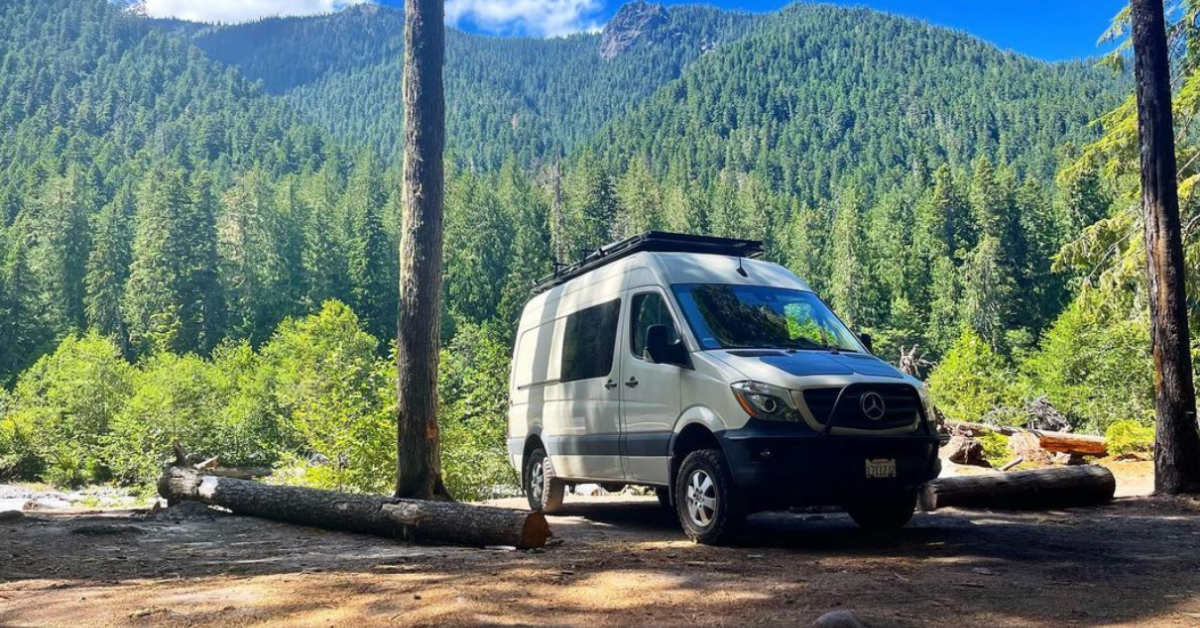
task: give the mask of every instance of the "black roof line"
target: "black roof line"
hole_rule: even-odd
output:
[[[539,294],[589,272],[640,252],[659,252],[702,253],[756,259],[763,256],[763,245],[762,241],[674,233],[651,231],[606,245],[588,253],[579,261],[571,264],[555,265],[554,274],[536,280],[533,294]]]

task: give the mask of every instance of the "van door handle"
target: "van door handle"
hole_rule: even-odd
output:
[[[616,383],[610,379],[610,380],[607,381],[605,385],[604,385],[606,389],[611,391],[617,387]]]
[[[625,384],[628,388],[636,388],[639,383],[635,377],[631,377]]]

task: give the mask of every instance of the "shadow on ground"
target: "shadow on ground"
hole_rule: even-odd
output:
[[[410,546],[379,539],[236,517],[145,520],[128,515],[112,517],[39,517],[0,526],[0,626],[74,626],[86,615],[92,628],[114,625],[179,626],[476,625],[803,625],[830,608],[850,608],[882,625],[919,626],[995,626],[1100,626],[1121,623],[1172,626],[1200,626],[1200,516],[1186,505],[1141,499],[1120,501],[1106,508],[1045,513],[950,512],[918,515],[909,529],[893,535],[865,535],[842,513],[756,515],[735,547],[713,548],[687,543],[672,516],[651,500],[574,502],[551,523],[561,544],[539,553]],[[108,534],[84,535],[73,530],[98,524],[132,527]]]

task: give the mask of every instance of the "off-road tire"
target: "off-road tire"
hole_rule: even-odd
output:
[[[722,452],[715,449],[706,449],[693,452],[686,457],[680,467],[675,486],[675,508],[685,534],[695,542],[707,545],[723,545],[731,541],[741,529],[747,515],[745,500],[734,482]],[[715,499],[698,516],[688,511],[698,503],[695,499],[689,501],[689,490],[695,489],[693,475],[704,486],[711,488],[702,495]],[[712,483],[710,487],[704,484],[705,478]]]
[[[654,489],[655,495],[659,503],[663,508],[672,509],[670,494],[670,487],[655,487]]]
[[[917,495],[914,491],[902,492],[878,495],[874,495],[869,498],[852,501],[845,506],[846,511],[859,527],[867,531],[878,532],[894,531],[903,528],[912,518],[916,510]]]
[[[544,449],[538,448],[529,455],[525,463],[525,491],[530,509],[548,514],[552,514],[561,510],[567,484],[555,476],[551,461]],[[540,479],[541,483],[540,488],[533,485]]]

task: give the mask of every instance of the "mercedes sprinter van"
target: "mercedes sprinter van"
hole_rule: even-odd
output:
[[[781,266],[761,261],[760,242],[651,232],[605,247],[544,281],[524,310],[516,337],[511,371],[508,450],[532,509],[553,512],[561,506],[566,486],[589,481],[616,490],[627,484],[654,487],[662,505],[675,508],[686,535],[701,543],[725,543],[752,511],[808,505],[841,505],[862,528],[900,528],[912,518],[919,487],[939,474],[938,441],[925,385],[871,355],[868,339],[855,336],[802,280]]]

